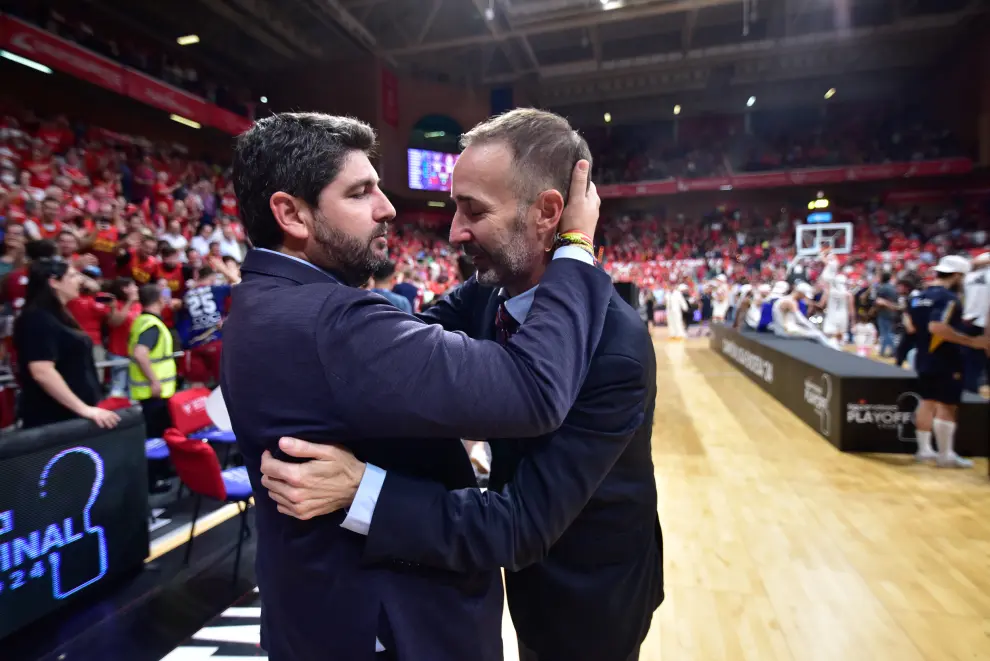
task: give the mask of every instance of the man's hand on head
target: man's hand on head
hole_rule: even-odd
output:
[[[282,437],[279,442],[279,448],[292,457],[312,460],[305,463],[288,463],[277,460],[266,450],[261,462],[262,484],[268,491],[268,496],[278,504],[278,511],[301,520],[306,520],[350,507],[365,472],[365,464],[357,459],[347,450],[338,446],[317,444],[289,437]]]
[[[572,173],[569,195],[559,222],[558,231],[562,233],[573,231],[583,232],[593,239],[597,227],[601,201],[594,183],[590,181],[590,163],[583,159],[578,161]]]

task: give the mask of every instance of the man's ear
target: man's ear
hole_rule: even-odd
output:
[[[536,223],[538,231],[541,237],[548,235],[551,239],[556,233],[564,207],[564,199],[560,192],[554,189],[542,192],[539,196],[535,205],[538,211]]]
[[[270,208],[275,219],[284,234],[288,237],[304,242],[309,238],[309,224],[306,220],[312,221],[310,209],[300,199],[280,191],[273,194],[270,199]]]

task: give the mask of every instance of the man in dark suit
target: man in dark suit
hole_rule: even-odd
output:
[[[263,482],[284,513],[306,519],[347,505],[367,516],[366,560],[401,560],[465,573],[504,565],[508,598],[523,661],[624,661],[635,658],[663,595],[661,539],[651,452],[651,434],[656,391],[655,359],[651,339],[638,314],[613,291],[606,314],[604,330],[577,401],[558,430],[526,441],[490,438],[494,456],[488,493],[473,489],[450,490],[389,470],[369,501],[367,484],[352,479],[355,470],[341,470],[355,461],[345,452],[285,438],[288,453],[318,460],[305,465],[291,465],[266,457],[263,461]],[[478,266],[478,274],[420,317],[478,338],[503,341],[532,321],[530,306],[548,263],[547,247],[536,231],[544,218],[524,219],[516,212],[548,185],[566,186],[566,171],[556,163],[588,155],[583,140],[574,155],[561,146],[573,132],[562,117],[545,123],[539,136],[529,131],[540,111],[518,110],[485,122],[463,136],[466,147],[455,168],[452,195],[457,204],[450,242],[463,246]],[[533,182],[531,189],[518,176]]]
[[[382,192],[368,156],[376,141],[371,128],[355,120],[311,113],[290,113],[264,118],[237,140],[232,176],[245,227],[254,247],[242,266],[243,282],[232,291],[231,313],[225,323],[221,386],[254,489],[261,493],[261,454],[276,450],[279,436],[294,435],[316,442],[340,442],[370,466],[353,477],[374,480],[375,471],[392,471],[453,489],[471,485],[475,479],[458,437],[535,436],[557,428],[576,399],[599,339],[612,288],[608,276],[592,266],[591,252],[572,245],[556,250],[533,303],[530,320],[508,345],[474,340],[402,313],[380,296],[358,288],[387,257],[385,234],[395,211]],[[277,513],[276,502],[265,498],[257,500],[257,574],[262,600],[262,643],[273,661],[370,661],[376,657],[449,661],[502,659],[499,647],[502,593],[496,568],[458,573],[440,571],[405,561],[372,561],[364,556],[366,541],[351,516],[335,515],[303,522]],[[555,224],[593,234],[597,221],[598,197],[588,180],[589,162],[576,163],[566,209],[560,192],[540,197],[547,206],[529,211],[534,216],[551,207]]]

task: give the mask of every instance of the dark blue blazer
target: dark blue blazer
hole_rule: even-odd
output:
[[[543,661],[624,661],[638,648],[648,632],[653,612],[663,599],[662,545],[651,451],[652,425],[656,394],[655,357],[651,339],[638,314],[615,293],[607,310],[604,330],[579,396],[560,429],[532,440],[492,439],[493,461],[489,492],[467,489],[447,492],[441,486],[389,472],[374,512],[366,557],[373,560],[397,559],[466,572],[505,566],[509,606],[519,639]],[[471,281],[422,316],[481,338],[491,337],[498,300],[495,292]]]
[[[286,434],[318,442],[343,443],[360,459],[455,490],[475,483],[459,437],[537,436],[558,427],[577,397],[601,333],[612,287],[606,274],[577,260],[556,259],[547,271],[526,326],[506,349],[431,325],[399,311],[378,294],[343,286],[330,274],[278,254],[252,250],[242,266],[243,282],[233,290],[230,315],[224,327],[221,386],[255,492],[261,494],[260,456]],[[502,593],[498,571],[493,567],[463,572],[416,567],[407,562],[365,558],[366,537],[340,528],[344,512],[304,522],[278,513],[275,502],[260,494],[257,500],[257,575],[262,598],[262,642],[272,661],[373,660],[376,636],[401,659],[450,661],[502,659],[501,645],[479,648],[479,641],[500,641]]]

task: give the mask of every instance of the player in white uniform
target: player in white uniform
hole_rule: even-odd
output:
[[[775,335],[786,338],[815,340],[826,346],[834,346],[827,337],[810,322],[801,311],[799,304],[800,300],[809,299],[813,294],[813,288],[808,283],[799,283],[792,294],[783,296],[775,301],[772,308],[773,321],[771,327]]]
[[[672,287],[666,298],[666,313],[669,336],[670,340],[680,340],[684,339],[686,335],[683,315],[689,308],[684,294],[688,290],[687,285],[681,284],[682,285]]]
[[[730,303],[729,288],[727,277],[723,274],[719,274],[715,279],[712,295],[712,323],[724,323],[726,318]]]
[[[820,279],[826,286],[830,284],[839,273],[839,260],[832,252],[830,248],[826,246],[821,251],[820,259],[824,264],[822,273]]]
[[[840,345],[844,342],[850,326],[850,322],[855,316],[853,297],[847,288],[847,277],[839,273],[831,280],[831,284],[825,284],[825,292],[822,304],[825,310],[824,314],[823,329],[824,333]]]

